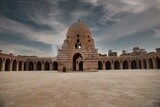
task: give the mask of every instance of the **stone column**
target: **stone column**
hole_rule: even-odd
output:
[[[29,69],[29,62],[27,60],[26,65],[26,71],[30,70]]]
[[[153,61],[153,69],[156,69],[156,64],[154,58]]]
[[[131,69],[131,61],[129,61],[128,64],[128,69]]]
[[[53,66],[51,65],[53,65],[51,61],[50,63],[50,71],[54,70],[53,69]]]
[[[123,64],[121,60],[120,63],[120,69],[123,69]]]
[[[105,65],[106,67],[105,63],[107,62],[103,61],[102,67],[104,67],[101,69],[105,70]]]
[[[44,71],[44,62],[42,62],[42,71]]]
[[[16,70],[17,71],[19,71],[19,61],[17,61]]]
[[[114,64],[115,63],[111,62],[111,70],[115,69],[114,68]]]
[[[24,62],[22,62],[22,71],[24,71]]]
[[[137,65],[137,69],[140,69],[140,65],[139,60],[135,62],[138,62],[136,63]]]
[[[33,62],[33,71],[37,71],[36,67],[37,69],[37,65],[36,62]]]
[[[2,61],[2,71],[5,71],[5,61]]]
[[[142,60],[141,64],[143,70],[144,68],[144,62]]]
[[[149,61],[150,60],[146,59],[146,65],[147,67],[145,68],[150,69],[149,65]]]
[[[13,63],[12,59],[10,62],[10,64],[9,67],[10,65],[9,71],[12,71]]]

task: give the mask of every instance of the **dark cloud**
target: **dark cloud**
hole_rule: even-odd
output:
[[[1,37],[1,41],[5,41],[5,43],[13,44],[20,45],[25,45],[25,46],[34,48],[38,49],[42,51],[46,51],[51,50],[51,46],[52,45],[41,42],[35,41],[31,41],[27,38],[25,38],[25,35],[11,32],[7,31],[9,32],[0,32]]]
[[[49,8],[53,6],[52,4],[51,6],[49,2],[43,2],[43,0],[40,1],[36,0],[35,1],[29,0],[28,1],[24,0],[4,0],[0,1],[0,11],[1,15],[2,15],[10,19],[18,22],[21,23],[31,26],[32,28],[38,31],[43,31],[47,30],[51,31],[54,30],[50,25],[39,23],[36,22],[36,19],[37,21],[39,16],[35,15],[38,14],[35,12],[40,12],[40,14],[46,17],[49,17],[48,14],[51,9]]]
[[[85,22],[92,30],[93,36],[96,42],[97,49],[98,47],[101,52],[105,52],[109,49],[114,49],[118,51],[124,48],[130,48],[136,45],[139,45],[149,50],[153,50],[152,48],[160,46],[160,19],[159,21],[160,13],[160,9],[158,0],[153,1],[147,0],[134,0],[136,1],[128,0],[119,0],[115,1],[111,0],[0,0],[0,40],[1,48],[7,44],[11,44],[14,46],[21,45],[23,46],[19,48],[28,47],[32,50],[36,49],[40,52],[37,54],[44,53],[52,53],[52,44],[62,44],[63,40],[65,36],[67,30],[70,25],[79,19]],[[23,50],[19,53],[25,53]]]

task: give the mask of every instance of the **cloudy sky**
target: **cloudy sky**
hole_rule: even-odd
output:
[[[120,53],[122,49],[128,50],[129,53],[135,45],[141,48],[145,48],[148,52],[152,51],[156,48],[160,47],[160,0],[0,0],[0,48],[3,52],[7,53],[11,52],[15,54],[28,55],[49,56],[56,55],[57,51],[56,49],[56,45],[62,45],[65,38],[68,27],[79,19],[85,22],[90,28],[92,32],[93,36],[95,40],[96,48],[98,48],[100,53],[108,53],[108,50],[111,49]]]

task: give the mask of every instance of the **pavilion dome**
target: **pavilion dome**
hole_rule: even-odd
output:
[[[67,32],[67,34],[70,34],[68,35],[78,33],[80,32],[83,32],[91,34],[91,32],[88,26],[83,22],[79,20],[78,21],[78,22],[73,23],[69,28]]]

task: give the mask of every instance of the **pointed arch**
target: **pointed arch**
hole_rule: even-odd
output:
[[[158,57],[157,56],[155,60],[156,68],[156,69],[160,69],[160,58]]]
[[[17,69],[17,61],[15,59],[12,64],[12,71],[16,71]]]
[[[74,71],[78,70],[76,66],[77,66],[77,60],[78,58],[82,58],[83,59],[82,55],[79,53],[77,53],[73,55],[73,60],[72,65],[74,66],[72,66]]]
[[[98,61],[98,70],[102,70],[103,69],[103,65],[101,61]]]
[[[29,63],[29,71],[33,71],[34,67],[34,64],[31,60]]]
[[[123,61],[123,69],[128,69],[128,63],[125,59],[125,61]]]
[[[133,60],[131,63],[131,69],[137,69],[137,65],[136,60]]]
[[[50,70],[50,64],[47,60],[45,63],[45,70],[48,71]]]
[[[10,71],[10,59],[6,59],[5,64],[5,71]]]
[[[114,64],[114,69],[120,69],[120,62],[119,61],[115,61]]]
[[[111,63],[112,62],[108,61],[106,63],[106,70],[110,70],[111,68]]]
[[[143,68],[146,69],[147,69],[147,64],[146,59],[143,59]]]
[[[41,71],[42,69],[42,65],[40,61],[39,61],[35,64],[37,64],[37,68],[36,69],[37,71]]]
[[[149,58],[149,69],[153,69],[153,62],[152,58]]]
[[[58,70],[58,62],[54,61],[53,64],[53,70]]]
[[[83,71],[83,62],[81,62],[83,61],[79,62],[79,70],[82,71]]]
[[[22,71],[22,61],[20,59],[19,63],[19,67],[18,70],[21,71]]]
[[[141,59],[140,61],[139,59],[139,69],[142,69]]]
[[[25,60],[24,65],[24,71],[27,71],[27,62]]]
[[[2,71],[3,61],[2,63],[2,58],[0,58],[0,71]]]

